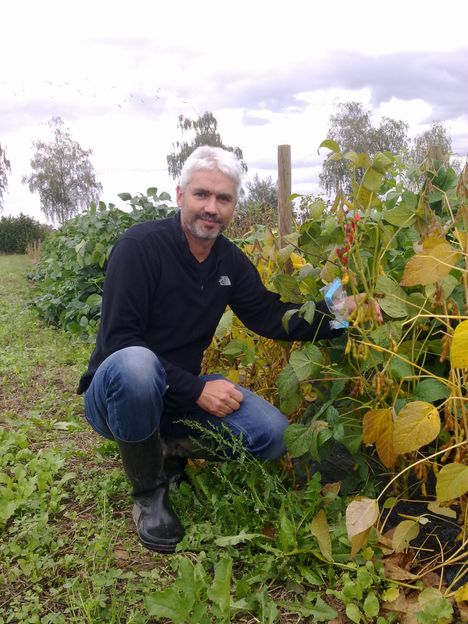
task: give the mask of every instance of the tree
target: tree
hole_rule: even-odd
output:
[[[102,189],[101,184],[96,181],[93,167],[89,159],[93,150],[85,150],[72,138],[69,130],[65,127],[61,118],[57,117],[51,119],[48,123],[53,133],[53,139],[49,142],[39,140],[32,143],[36,151],[30,164],[33,170],[31,175],[23,177],[22,182],[28,184],[31,192],[37,191],[40,197],[41,209],[48,218],[61,224],[75,215],[82,209],[87,207],[91,201],[97,200]]]
[[[194,120],[180,115],[178,126],[182,133],[189,132],[195,133],[190,143],[186,141],[181,142],[177,141],[173,146],[173,152],[167,156],[168,170],[169,175],[175,180],[179,177],[183,166],[190,154],[198,147],[204,145],[208,145],[214,147],[220,147],[234,153],[237,158],[242,161],[242,167],[245,173],[248,169],[246,164],[243,160],[243,151],[238,147],[225,146],[218,131],[218,123],[212,112],[207,111]]]
[[[10,161],[6,158],[6,151],[4,147],[3,148],[0,142],[0,211],[3,207],[3,197],[6,190],[8,186],[8,173],[11,169]]]
[[[277,225],[278,190],[277,183],[272,182],[271,175],[262,180],[256,173],[254,178],[246,183],[247,194],[238,203],[231,226],[229,230],[229,235],[236,237],[241,236],[251,229],[256,225],[263,225],[274,229]]]
[[[246,183],[247,193],[246,199],[245,201],[250,204],[254,204],[262,206],[274,207],[276,209],[278,202],[278,187],[276,182],[275,184],[270,176],[262,180],[256,173],[254,178]]]
[[[434,148],[438,149],[443,161],[440,165],[448,166],[450,161],[450,157],[452,150],[452,142],[447,130],[441,122],[433,122],[430,128],[416,136],[409,152],[410,159],[416,164],[420,164],[424,162],[427,157],[430,150]]]
[[[359,153],[367,153],[372,156],[379,151],[389,151],[397,153],[407,148],[408,144],[408,126],[404,121],[383,117],[378,127],[373,124],[372,111],[365,110],[360,102],[346,102],[338,105],[338,112],[330,117],[330,123],[327,138],[334,140],[339,144],[343,152],[352,151]],[[351,191],[352,181],[351,169],[346,161],[340,161],[326,160],[323,165],[322,172],[319,177],[321,185],[327,193],[335,192],[339,190]]]

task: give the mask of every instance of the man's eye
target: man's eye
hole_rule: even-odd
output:
[[[224,203],[228,203],[231,201],[231,197],[227,195],[219,195],[217,198],[219,202]]]

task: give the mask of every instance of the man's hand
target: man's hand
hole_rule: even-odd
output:
[[[234,384],[225,380],[221,379],[217,380],[207,381],[201,394],[196,402],[199,407],[215,416],[223,417],[238,409],[243,399],[242,393],[236,388]]]

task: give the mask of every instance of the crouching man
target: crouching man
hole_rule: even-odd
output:
[[[115,440],[119,448],[124,470],[131,484],[134,503],[133,515],[141,542],[149,549],[164,553],[174,552],[185,532],[173,510],[168,495],[169,483],[177,477],[170,452],[190,455],[191,442],[197,434],[189,425],[192,420],[205,427],[227,430],[238,438],[249,453],[262,460],[275,460],[285,453],[283,435],[288,420],[279,410],[252,392],[215,375],[200,375],[203,353],[210,343],[222,314],[228,305],[248,329],[268,338],[306,341],[339,335],[341,331],[330,328],[330,312],[325,301],[318,301],[311,325],[296,314],[290,318],[287,333],[282,326],[283,315],[296,305],[282,302],[279,295],[267,290],[255,268],[239,248],[222,235],[232,219],[242,183],[241,163],[233,154],[220,148],[204,146],[195,150],[185,163],[177,189],[178,214],[171,218],[137,224],[124,233],[113,248],[107,267],[102,302],[102,317],[96,344],[87,371],[80,380],[78,392],[85,393],[85,416],[94,430],[106,438]],[[348,312],[355,308],[354,298],[348,298]]]

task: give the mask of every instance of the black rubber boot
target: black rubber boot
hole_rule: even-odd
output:
[[[117,441],[124,469],[132,487],[131,494],[134,500],[133,516],[141,542],[148,549],[163,553],[173,553],[184,535],[184,530],[172,508],[168,497],[169,482],[163,470],[164,458],[159,432],[155,432],[152,436],[141,442],[127,442]]]
[[[185,472],[185,468],[189,460],[185,457],[175,456],[166,456],[164,462],[164,471],[167,477],[168,482],[172,484],[172,483],[178,486],[184,481],[188,480]]]

